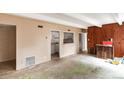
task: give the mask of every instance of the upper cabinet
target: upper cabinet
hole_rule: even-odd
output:
[[[104,38],[103,36],[104,40],[107,40],[111,38],[113,39],[114,33],[113,24],[109,24],[107,25],[103,25],[102,27]]]

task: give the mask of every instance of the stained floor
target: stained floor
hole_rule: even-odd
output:
[[[11,61],[0,62],[0,76],[5,75],[8,73],[12,73],[10,72],[15,71],[16,67],[16,61],[15,60],[11,60]]]
[[[115,65],[105,62],[105,60],[96,58],[96,57],[88,55],[78,54],[79,55],[75,55],[60,59],[53,60],[49,62],[43,63],[39,65],[38,65],[28,68],[18,71],[13,70],[12,68],[7,70],[3,70],[3,72],[0,67],[0,78],[3,79],[98,79],[106,79],[117,78],[121,79],[124,78],[124,65]]]

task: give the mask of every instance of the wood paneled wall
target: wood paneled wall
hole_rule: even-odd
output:
[[[107,24],[102,26],[101,28],[99,27],[91,26],[93,27],[88,27],[88,50],[93,54],[95,54],[95,45],[98,44],[103,43],[101,42],[107,40],[111,38],[113,39],[114,51],[114,56],[119,57],[120,57],[124,56],[124,23],[121,25],[116,24],[118,23],[115,23],[111,24]]]

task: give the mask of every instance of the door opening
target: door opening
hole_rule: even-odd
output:
[[[79,33],[79,53],[82,53],[82,45],[83,47],[82,43],[83,45],[82,39],[82,35],[83,34]]]
[[[82,49],[83,53],[87,53],[87,33],[82,33]]]
[[[2,73],[6,73],[10,71],[16,70],[16,26],[14,25],[8,25],[0,24],[0,74]]]
[[[79,53],[87,53],[87,33],[79,33]]]
[[[58,59],[60,56],[59,50],[60,42],[60,35],[59,31],[51,31],[51,59]]]

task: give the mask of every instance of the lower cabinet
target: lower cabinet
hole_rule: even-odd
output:
[[[98,58],[109,59],[113,59],[114,57],[114,47],[112,46],[100,45],[96,45],[96,55]]]

